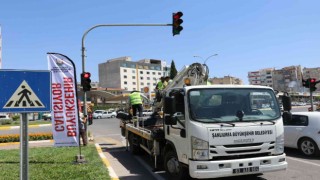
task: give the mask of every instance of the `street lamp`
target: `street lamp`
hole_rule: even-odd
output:
[[[203,60],[204,60],[204,64],[206,64],[206,61],[210,58],[214,56],[217,56],[219,54],[214,54],[210,56],[205,59],[205,61],[203,57],[195,55],[195,56],[192,57],[197,57],[202,59]]]

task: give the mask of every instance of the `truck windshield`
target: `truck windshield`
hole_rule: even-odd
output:
[[[279,105],[274,93],[271,89],[245,88],[232,89],[224,88],[218,88],[214,89],[193,89],[188,92],[189,110],[190,115],[191,119],[198,121],[205,122],[237,122],[242,121],[246,122],[251,121],[268,121],[277,119],[281,116]]]

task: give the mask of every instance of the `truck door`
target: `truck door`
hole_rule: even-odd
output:
[[[180,161],[187,163],[187,152],[188,148],[183,148],[186,147],[187,140],[186,136],[185,111],[185,102],[183,93],[179,92],[180,93],[176,93],[173,95],[175,98],[175,107],[176,111],[173,115],[173,118],[177,118],[177,120],[178,120],[176,125],[167,125],[166,130],[167,130],[166,135],[167,139],[174,143],[177,152],[176,152],[178,156]]]

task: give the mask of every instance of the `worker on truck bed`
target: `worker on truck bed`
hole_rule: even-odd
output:
[[[139,117],[142,117],[143,115],[142,113],[143,109],[142,104],[142,100],[141,93],[138,91],[132,91],[130,95],[129,96],[129,102],[132,108],[133,114],[133,116],[136,116],[137,114],[137,109],[139,112]]]

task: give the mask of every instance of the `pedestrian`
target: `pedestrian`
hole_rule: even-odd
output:
[[[143,109],[142,104],[142,100],[141,93],[138,91],[132,91],[129,96],[129,102],[133,112],[132,111],[133,116],[136,116],[137,114],[137,109],[139,113],[139,117],[142,117],[143,115],[142,113]]]
[[[83,143],[83,146],[86,146],[87,144],[88,139],[87,139],[86,124],[87,120],[87,116],[85,114],[84,116],[82,112],[79,112],[80,120],[80,135],[82,139]]]

